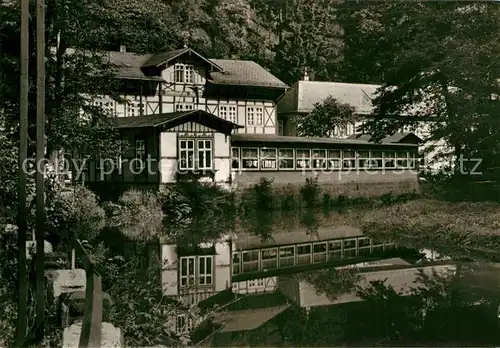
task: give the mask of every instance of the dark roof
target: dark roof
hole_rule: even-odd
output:
[[[285,89],[289,87],[263,67],[253,61],[237,60],[215,59],[209,59],[202,56],[190,48],[183,48],[176,50],[163,52],[159,52],[155,54],[145,54],[141,55],[130,52],[123,52],[109,51],[104,53],[107,57],[110,64],[114,66],[118,78],[129,79],[138,79],[158,81],[165,81],[161,76],[150,76],[145,74],[142,68],[161,65],[184,54],[189,53],[194,54],[214,67],[219,71],[211,72],[209,81],[213,84],[267,87]],[[72,54],[76,51],[71,48],[67,50],[67,54]]]
[[[236,134],[232,136],[232,141],[251,142],[259,142],[266,143],[264,142],[277,143],[290,143],[313,144],[322,144],[326,145],[330,144],[343,145],[369,145],[375,143],[362,139],[351,139],[331,138],[309,137],[281,136],[279,135],[263,134]],[[413,144],[391,143],[382,143],[376,145],[387,146],[392,146],[413,147],[417,145]]]
[[[288,86],[260,65],[252,61],[217,59],[212,59],[204,58],[196,52],[188,48],[184,48],[178,50],[162,52],[152,55],[139,55],[128,52],[109,52],[108,56],[110,63],[116,66],[118,77],[126,78],[143,79],[164,80],[158,76],[151,77],[146,76],[141,68],[161,65],[162,64],[189,52],[198,56],[205,61],[215,67],[218,71],[211,72],[209,79],[210,83],[228,85],[254,86],[278,88],[284,89]]]
[[[406,132],[404,133],[396,133],[392,135],[386,137],[381,140],[382,143],[394,143],[401,144],[406,142],[404,141],[409,141],[409,143],[422,143],[423,140],[411,132]],[[348,139],[357,140],[371,141],[372,136],[367,134],[354,134],[350,136],[349,135]]]
[[[288,87],[287,85],[254,61],[242,60],[212,59],[210,60],[222,67],[223,71],[221,72],[211,72],[210,75],[211,79],[210,82],[214,84],[235,85],[241,85],[267,87],[282,88],[284,89]]]
[[[128,52],[114,52],[110,51],[112,52],[108,52],[108,58],[110,63],[114,66],[116,70],[116,74],[120,77],[128,79],[136,79],[159,80],[163,80],[160,76],[146,76],[140,68],[136,68],[143,65],[147,60],[149,56],[139,55]]]
[[[190,121],[193,121],[205,124],[205,121],[210,121],[213,123],[214,121],[223,127],[230,130],[243,127],[201,110],[192,110],[192,111],[168,113],[129,117],[120,117],[116,118],[116,122],[117,128],[155,128],[161,126],[168,128]]]
[[[189,48],[185,47],[186,48],[179,49],[172,51],[160,52],[153,55],[142,65],[142,67],[159,66],[169,62],[169,61],[187,53],[196,55],[199,58],[217,69],[217,70],[222,71],[222,68],[212,61],[205,58],[201,55],[195,51]]]
[[[290,307],[290,304],[284,305],[266,308],[262,308],[236,311],[230,311],[218,313],[214,316],[214,322],[225,325],[221,332],[228,332],[249,331],[257,329]]]
[[[259,237],[254,234],[240,234],[232,241],[236,250],[243,250],[284,245],[306,243],[342,238],[359,237],[363,236],[363,232],[358,228],[345,225],[339,225],[341,226],[327,227],[319,227],[316,233],[312,234],[307,234],[307,228],[299,228],[273,233],[272,238],[264,241]]]

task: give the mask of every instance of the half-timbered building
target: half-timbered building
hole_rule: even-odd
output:
[[[114,115],[124,144],[121,158],[111,160],[97,160],[89,166],[87,177],[91,182],[159,185],[173,183],[181,179],[188,178],[240,186],[254,184],[262,177],[272,178],[275,183],[304,183],[306,177],[317,177],[319,182],[339,187],[358,183],[379,188],[378,193],[409,191],[416,189],[416,173],[418,142],[413,138],[393,139],[377,144],[365,139],[307,138],[280,135],[275,103],[285,93],[288,86],[254,61],[209,59],[187,47],[177,50],[149,55],[139,55],[128,52],[123,48],[119,52],[108,52],[108,58],[116,69],[116,73],[121,82],[120,93],[124,102],[119,102],[109,96],[103,96],[94,102]]]
[[[321,81],[312,81],[306,72],[301,80],[297,81],[277,102],[277,121],[279,134],[289,136],[296,136],[298,123],[301,117],[310,114],[314,108],[315,104],[323,102],[326,98],[331,96],[340,102],[351,105],[356,113],[361,118],[358,122],[336,126],[332,131],[333,135],[338,138],[359,139],[370,139],[359,132],[361,126],[373,119],[372,113],[374,108],[372,101],[377,95],[377,91],[380,85]],[[420,111],[414,115],[409,111],[407,115],[391,116],[393,120],[404,120],[407,124],[399,130],[394,136],[402,138],[410,134],[417,135],[421,139],[421,157],[425,157],[424,163],[432,168],[437,168],[444,164],[443,159],[435,155],[448,151],[446,144],[443,140],[437,141],[426,141],[430,136],[432,117],[417,116],[425,110],[426,106],[423,102],[422,105],[415,105],[413,109]]]

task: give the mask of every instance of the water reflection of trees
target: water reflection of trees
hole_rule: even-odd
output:
[[[459,266],[456,272],[432,273],[419,272],[417,277],[419,285],[414,286],[405,296],[383,281],[372,282],[368,287],[352,286],[353,277],[343,277],[337,271],[329,272],[327,278],[324,270],[315,275],[310,274],[305,277],[315,287],[317,292],[325,294],[331,298],[337,296],[339,291],[354,291],[363,301],[313,309],[307,317],[305,311],[297,309],[291,312],[288,320],[282,323],[282,332],[294,345],[320,346],[340,344],[401,345],[413,344],[417,342],[424,344],[440,344],[465,345],[498,344],[497,310],[500,297],[498,282],[499,269],[483,265],[465,264]]]

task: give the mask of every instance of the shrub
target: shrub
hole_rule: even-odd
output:
[[[302,199],[307,207],[311,208],[316,206],[319,200],[320,189],[319,188],[317,176],[313,178],[306,178],[306,182],[305,186],[301,188],[301,195]]]
[[[300,202],[299,198],[295,189],[292,185],[288,184],[288,185],[282,187],[281,193],[279,196],[279,203],[280,201],[279,207],[282,210],[293,210],[299,208],[300,204]]]

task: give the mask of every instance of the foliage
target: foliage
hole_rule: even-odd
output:
[[[456,340],[462,342],[471,339],[480,342],[495,339],[490,330],[497,325],[494,314],[497,304],[498,288],[495,284],[494,289],[489,288],[492,284],[482,284],[478,279],[488,280],[482,272],[480,277],[475,277],[476,283],[471,277],[479,270],[484,270],[484,267],[459,266],[457,271],[438,272],[426,273],[420,269],[417,276],[416,283],[406,295],[397,292],[389,285],[384,282],[372,282],[368,288],[359,289],[358,295],[366,301],[366,310],[373,315],[373,324],[370,328],[371,333],[365,331],[365,335],[381,337],[385,341],[406,341],[418,338],[424,341],[436,343],[440,341]],[[478,338],[477,333],[478,327],[470,323],[469,315],[482,315],[484,334]],[[480,308],[487,310],[481,313]],[[472,333],[473,337],[466,337]]]
[[[315,207],[318,203],[319,200],[320,190],[317,177],[313,177],[315,178],[306,178],[306,184],[302,187],[300,191],[303,201],[304,201],[307,208],[311,208]]]
[[[124,236],[133,240],[157,240],[162,234],[164,216],[160,202],[154,193],[147,191],[130,190],[124,193],[118,200],[116,204],[107,204],[108,216],[108,225],[119,229]]]
[[[297,275],[298,279],[305,281],[312,285],[317,294],[319,295],[328,297],[331,301],[335,301],[339,295],[346,293],[351,293],[357,289],[357,283],[362,279],[357,268],[347,269],[342,269],[328,268]]]
[[[360,282],[351,287],[346,288],[345,292],[356,293],[363,301],[312,308],[309,314],[298,308],[288,313],[288,320],[283,324],[282,331],[291,345],[326,346],[345,344],[358,346],[373,345],[381,346],[390,345],[407,345],[416,341],[430,345],[453,342],[470,345],[489,344],[497,341],[496,311],[498,303],[498,287],[496,279],[497,271],[493,271],[494,267],[466,264],[456,270],[425,272],[419,269],[414,284],[407,283],[408,287],[404,294],[394,288],[384,280],[367,283]],[[314,286],[318,292],[327,295],[331,288],[338,288],[337,277],[333,276],[331,287],[328,277],[318,278],[319,286]],[[334,293],[331,299],[336,299],[338,294]]]
[[[461,155],[465,158],[482,158],[481,170],[497,166],[499,144],[498,139],[498,118],[499,104],[492,100],[492,95],[498,95],[499,89],[496,74],[500,67],[498,62],[489,58],[497,56],[500,51],[500,44],[490,44],[490,36],[500,32],[500,8],[496,2],[483,2],[479,4],[469,4],[458,2],[425,2],[385,1],[363,7],[357,15],[363,21],[365,40],[373,49],[371,57],[383,72],[382,85],[373,103],[375,120],[366,124],[364,130],[379,139],[400,129],[404,126],[413,126],[420,121],[426,121],[429,126],[429,135],[426,140],[444,140],[451,149],[441,149],[441,156],[455,155],[457,161]],[[465,167],[468,171],[474,163],[466,160]]]
[[[88,151],[106,153],[113,153],[117,148],[116,132],[109,127],[106,112],[92,104],[97,95],[114,90],[113,72],[111,67],[104,59],[103,55],[94,50],[83,52],[82,48],[89,44],[96,45],[101,37],[97,35],[94,14],[96,2],[91,0],[82,2],[67,0],[64,5],[49,0],[46,5],[46,81],[46,116],[47,156],[53,159],[57,152],[62,149],[72,155]],[[19,2],[3,2],[1,7],[3,43],[7,41],[0,64],[2,72],[1,81],[0,98],[3,102],[3,112],[5,116],[5,127],[16,134],[18,129],[19,81]],[[31,89],[29,95],[29,135],[34,140],[36,102],[33,88],[36,84],[34,25],[30,25],[30,62],[29,77]],[[49,49],[57,44],[56,49]],[[96,73],[103,78],[96,78]],[[86,116],[82,118],[80,111]]]
[[[272,183],[272,179],[262,177],[259,182],[252,186],[244,190],[241,195],[241,206],[245,211],[250,210],[267,210],[275,208],[275,200],[276,198],[273,191]]]
[[[168,329],[168,324],[178,309],[178,304],[174,301],[167,299],[163,294],[161,279],[161,272],[162,266],[157,258],[145,269],[142,263],[141,254],[135,254],[127,261],[120,257],[112,255],[102,244],[91,250],[91,257],[101,271],[103,290],[108,293],[113,301],[113,305],[106,314],[106,320],[122,330],[126,346],[152,346],[162,344],[176,338]],[[193,311],[192,316],[197,315],[197,311]],[[143,250],[143,246],[136,249]]]
[[[106,220],[105,211],[99,205],[95,195],[90,191],[83,187],[75,186],[71,191],[59,191],[47,196],[46,207],[46,225],[52,236],[58,242],[64,241],[67,244],[71,238],[75,237],[82,240],[92,240],[96,238],[100,231],[105,226]]]
[[[313,109],[309,114],[298,116],[297,121],[297,131],[299,136],[326,137],[331,137],[335,135],[334,131],[337,126],[339,128],[356,123],[360,119],[351,105],[340,102],[331,95],[321,102],[315,103]]]
[[[2,251],[0,254],[0,300],[3,305],[4,310],[0,313],[0,346],[6,346],[13,338],[15,333],[17,313],[17,296],[12,296],[17,293],[16,289],[17,279],[17,237],[13,230],[0,221],[0,247]]]
[[[361,222],[363,230],[368,235],[379,239],[392,240],[401,245],[406,245],[416,248],[431,248],[445,255],[461,258],[468,257],[474,259],[498,259],[495,255],[500,248],[497,232],[500,226],[500,205],[493,203],[445,202],[426,199],[420,199],[404,203],[400,203],[366,212]]]
[[[232,192],[226,190],[215,185],[196,182],[180,182],[171,187],[165,192],[160,194],[160,199],[162,202],[163,210],[167,217],[165,224],[168,230],[168,235],[180,244],[198,244],[203,241],[208,241],[216,239],[222,234],[224,234],[231,230],[234,222],[236,207],[235,198]]]
[[[283,18],[277,29],[280,40],[276,47],[276,57],[274,73],[285,82],[291,84],[297,81],[307,68],[317,80],[334,81],[338,73],[337,65],[341,59],[343,29],[338,24],[336,18],[337,2],[321,0],[294,0],[292,1],[275,1],[275,13]]]

